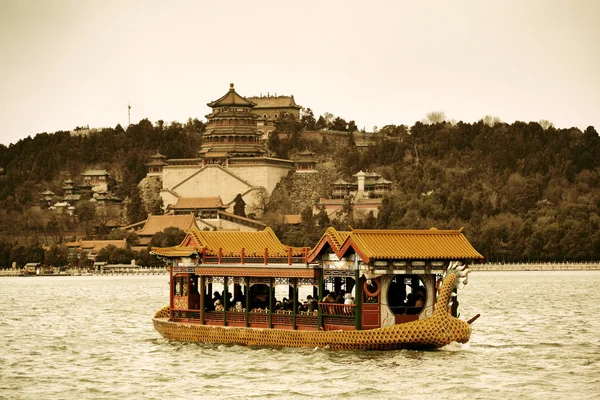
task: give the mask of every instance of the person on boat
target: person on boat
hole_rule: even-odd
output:
[[[232,301],[231,299],[231,304],[237,304],[237,302],[242,302],[240,303],[245,304],[245,298],[241,289],[239,286],[240,285],[235,285],[234,288],[234,293]]]
[[[409,293],[407,296],[406,306],[409,307],[414,307],[416,302],[415,294],[413,293]]]
[[[423,295],[419,293],[416,296],[415,303],[415,307],[422,309],[425,303],[425,300]]]
[[[340,304],[344,304],[344,302],[345,290],[340,290],[340,291],[335,298],[335,303]]]
[[[336,303],[336,300],[333,294],[331,293],[329,293],[323,300],[323,302],[328,303]]]
[[[305,304],[306,308],[306,311],[313,312],[317,307],[317,303],[315,299],[310,295],[308,295],[307,298],[307,300]]]
[[[349,305],[353,304],[353,300],[354,300],[351,293],[346,293],[344,297],[344,303],[345,305]]]
[[[415,295],[415,307],[419,308],[419,311],[424,307],[425,303],[426,292],[425,287],[421,286],[416,290]]]
[[[213,297],[211,301],[211,305],[212,303],[213,307],[218,300],[220,305],[221,303],[221,294],[217,291],[215,291],[213,295]]]

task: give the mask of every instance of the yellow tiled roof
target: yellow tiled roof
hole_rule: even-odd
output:
[[[320,244],[327,236],[334,245],[334,252],[341,257],[351,245],[363,259],[477,259],[483,259],[482,255],[475,250],[460,230],[437,230],[433,228],[429,230],[377,230],[359,229],[348,232],[339,232],[329,227],[321,239]],[[322,249],[318,244],[311,252],[308,257],[309,261],[313,260]]]
[[[243,248],[245,257],[263,257],[266,248],[268,251],[268,257],[287,257],[290,248],[292,256],[302,256],[302,248],[286,246],[282,244],[270,228],[257,232],[229,231],[204,231],[194,227],[188,231],[188,235],[184,240],[181,245],[167,248],[152,248],[151,252],[157,255],[175,257],[182,257],[189,256],[194,253],[200,253],[203,249],[206,255],[213,256],[218,255],[220,249],[223,257],[241,257]],[[184,246],[190,237],[195,242],[195,246]]]
[[[270,228],[256,232],[234,231],[202,231],[196,228],[192,228],[190,233],[199,248],[205,248],[206,255],[217,255],[220,247],[222,250],[222,255],[228,257],[239,257],[243,247],[245,256],[249,257],[256,256],[262,256],[267,248],[269,257],[286,257],[291,247],[293,256],[298,256],[302,254],[302,248],[296,248],[284,245],[279,240]]]
[[[151,253],[161,256],[172,257],[188,257],[195,253],[197,253],[198,249],[194,247],[175,246],[175,247],[162,248],[158,247],[154,247],[151,249]]]
[[[483,259],[482,255],[475,250],[460,230],[433,230],[355,230],[351,232],[350,236],[353,241],[367,257],[378,259]]]

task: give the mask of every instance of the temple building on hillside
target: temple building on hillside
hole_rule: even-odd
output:
[[[256,104],[253,111],[257,118],[257,126],[262,135],[262,139],[267,139],[269,133],[275,129],[275,125],[278,120],[290,116],[299,122],[300,118],[300,111],[302,107],[296,103],[293,95],[289,96],[282,95],[280,96],[267,94],[267,96],[257,96],[249,97],[246,99]]]
[[[294,169],[294,161],[268,157],[265,141],[261,140],[262,134],[257,127],[258,118],[255,113],[255,103],[239,95],[231,84],[228,93],[207,105],[212,108],[212,112],[206,116],[208,120],[198,158],[186,159],[166,159],[154,160],[148,163],[148,175],[158,174],[158,168],[162,168],[162,188],[160,193],[165,209],[174,209],[181,198],[209,198],[219,196],[225,208],[222,212],[232,214],[234,199],[239,193],[246,204],[246,214],[260,214],[260,202],[270,195],[281,179]]]
[[[161,154],[157,151],[155,154],[150,157],[151,161],[145,164],[148,169],[147,176],[162,176],[163,168],[167,164],[165,160],[167,158]]]
[[[295,173],[317,173],[317,162],[315,158],[315,154],[307,149],[297,154],[294,158]]]
[[[384,196],[390,191],[392,183],[374,172],[366,172],[361,171],[353,175],[357,180],[353,183],[338,179],[333,185],[333,191],[330,199],[320,198],[319,203],[314,207],[313,212],[315,214],[319,213],[323,208],[331,219],[337,218],[350,209],[355,220],[361,220],[366,218],[371,211],[376,218]]]

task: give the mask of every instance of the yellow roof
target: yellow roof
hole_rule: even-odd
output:
[[[360,255],[364,262],[368,262],[373,259],[483,259],[482,255],[475,250],[460,230],[438,230],[434,228],[427,230],[377,230],[359,229],[348,232],[337,231],[330,226],[325,233],[316,247],[312,249],[308,257],[309,262],[315,259],[321,251],[325,243],[330,243],[333,250],[339,257],[343,256],[351,246]]]
[[[350,233],[351,239],[362,253],[370,259],[483,259],[482,255],[475,250],[460,230],[440,230],[432,229],[430,230],[355,230]]]
[[[187,247],[177,246],[175,247],[162,248],[158,247],[153,247],[151,251],[152,253],[160,256],[183,257],[188,257],[195,253],[199,251],[194,247]]]
[[[220,248],[222,257],[241,257],[243,248],[245,257],[261,257],[265,254],[265,249],[268,249],[268,257],[287,257],[290,248],[292,256],[302,256],[302,248],[286,246],[282,244],[270,228],[256,232],[232,231],[204,231],[194,227],[188,231],[188,234],[181,245],[168,248],[152,248],[152,253],[163,256],[180,257],[188,256],[196,252],[200,253],[203,249],[206,255],[213,256],[218,255]],[[190,243],[190,239],[193,240],[194,244]]]
[[[204,231],[194,228],[189,231],[198,247],[207,249],[204,252],[209,255],[216,255],[222,248],[222,256],[228,256],[237,257],[241,256],[242,248],[246,257],[264,255],[265,249],[268,249],[268,255],[272,257],[286,257],[291,247],[293,256],[298,256],[302,254],[302,248],[296,248],[284,245],[279,240],[273,231],[269,227],[262,231],[253,232],[243,231]]]

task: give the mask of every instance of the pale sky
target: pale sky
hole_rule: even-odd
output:
[[[411,125],[431,111],[444,111],[450,119],[474,122],[489,114],[508,122],[550,120],[557,128],[594,126],[600,131],[600,1],[484,1],[232,1],[0,0],[0,143],[8,145],[35,133],[72,129],[78,126],[102,127],[127,126],[127,103],[132,105],[131,123],[143,119],[185,122],[190,117],[204,120],[209,109],[205,104],[224,95],[233,81],[239,95],[250,96],[271,93],[294,95],[298,104],[312,108],[316,116],[330,112],[369,130],[389,124]]]

